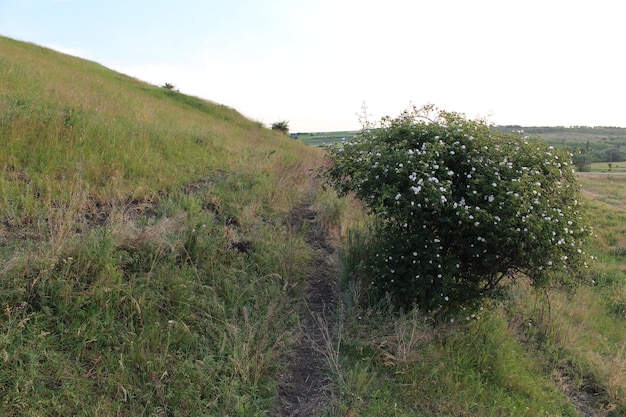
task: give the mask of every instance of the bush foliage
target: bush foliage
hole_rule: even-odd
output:
[[[288,121],[277,121],[279,122],[274,122],[271,126],[271,130],[277,131],[284,134],[288,134],[289,132],[289,128]]]
[[[384,117],[378,126],[366,125],[356,137],[328,147],[331,163],[322,176],[342,195],[353,193],[366,203],[377,224],[365,270],[371,292],[374,296],[389,298],[396,306],[408,308],[415,305],[426,311],[446,311],[475,304],[486,296],[496,294],[506,282],[525,276],[534,286],[544,286],[559,281],[572,281],[586,264],[583,245],[590,232],[580,214],[579,189],[571,165],[570,156],[555,150],[539,141],[494,131],[484,121],[468,120],[462,115],[425,107],[406,111],[396,118]]]

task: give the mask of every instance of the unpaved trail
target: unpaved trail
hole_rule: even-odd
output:
[[[312,267],[309,275],[305,296],[306,307],[300,313],[300,330],[299,337],[288,363],[286,372],[281,379],[277,397],[279,406],[273,415],[279,417],[309,417],[316,416],[318,412],[329,400],[327,389],[329,381],[326,375],[328,367],[325,357],[320,349],[325,345],[327,339],[318,324],[318,317],[330,317],[336,298],[335,278],[337,273],[334,249],[320,225],[315,212],[310,205],[305,203],[298,206],[292,211],[290,221],[295,234],[304,227],[306,231],[305,241],[313,251]]]

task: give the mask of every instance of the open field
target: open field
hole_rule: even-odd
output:
[[[353,131],[338,131],[334,132],[322,132],[300,133],[291,133],[289,136],[293,139],[301,141],[306,144],[313,146],[320,146],[325,144],[329,144],[341,141],[343,139],[350,138],[354,136],[357,132]]]
[[[595,172],[609,171],[608,163],[611,163],[611,171],[626,170],[626,153],[622,149],[626,144],[626,128],[614,127],[528,127],[517,126],[493,126],[494,130],[526,136],[531,139],[540,139],[557,148],[565,148],[570,152],[576,155],[574,163],[583,164],[585,168]],[[350,138],[357,134],[357,131],[345,131],[341,132],[319,132],[290,134],[292,138],[313,146],[336,143],[346,138]],[[620,161],[624,167],[619,168]]]
[[[591,164],[591,172],[605,173],[626,174],[626,162],[614,162],[609,164],[608,162],[595,162]]]
[[[521,131],[526,135],[532,138],[539,137],[548,142],[555,145],[569,145],[573,144],[584,147],[586,142],[595,143],[607,143],[622,146],[626,145],[626,128],[618,127],[606,127],[600,126],[596,127],[580,126],[565,127],[561,126],[543,127],[531,126],[494,126],[495,129],[508,132],[514,132]]]

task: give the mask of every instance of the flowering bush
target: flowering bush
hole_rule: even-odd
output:
[[[573,278],[586,263],[582,246],[590,232],[580,216],[579,189],[568,156],[538,141],[493,131],[485,122],[466,120],[462,115],[435,110],[428,108],[407,110],[397,118],[382,118],[379,127],[365,126],[356,137],[328,148],[331,163],[324,171],[324,177],[342,196],[352,192],[365,203],[377,220],[372,255],[365,261],[371,292],[378,297],[387,297],[398,307],[417,306],[424,310],[446,310],[474,304],[484,296],[491,295],[510,279],[528,277],[534,286],[542,286],[567,277]]]

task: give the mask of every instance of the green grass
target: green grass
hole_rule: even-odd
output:
[[[572,291],[552,290],[547,297],[516,286],[514,303],[487,305],[480,316],[435,326],[417,313],[392,314],[382,306],[362,308],[363,284],[359,279],[360,261],[367,255],[368,223],[359,204],[320,190],[309,172],[323,163],[323,151],[303,143],[319,135],[310,135],[294,140],[266,129],[230,108],[137,81],[99,65],[28,44],[0,37],[0,404],[1,416],[272,415],[277,386],[298,330],[302,291],[313,257],[302,232],[293,230],[288,213],[303,200],[312,202],[327,233],[342,242],[341,300],[326,322],[329,340],[325,343],[331,400],[321,415],[380,416],[581,416],[564,391],[587,393],[596,408],[612,416],[624,415],[626,382],[625,326],[626,176],[579,174],[585,202],[597,236],[588,249],[598,258],[588,273],[591,285]]]
[[[265,415],[274,408],[275,389],[297,328],[300,291],[310,263],[310,249],[289,225],[289,211],[303,200],[316,198],[309,170],[322,163],[322,152],[268,130],[227,107],[140,82],[95,64],[32,45],[0,37],[0,291],[0,414],[41,416],[182,415]]]
[[[434,325],[418,313],[391,313],[380,307],[362,307],[363,294],[360,270],[361,260],[368,256],[369,226],[362,220],[353,220],[341,252],[343,292],[340,316],[334,330],[340,335],[340,346],[332,349],[339,365],[333,365],[336,394],[325,415],[394,416],[578,416],[590,408],[603,415],[618,416],[625,412],[626,326],[626,286],[624,257],[626,217],[626,176],[614,175],[579,174],[588,215],[598,236],[590,243],[589,251],[597,257],[588,274],[589,285],[572,290],[552,289],[545,293],[537,293],[521,285],[513,287],[512,298],[503,304],[487,304],[482,312],[473,317],[458,317],[454,323]]]
[[[312,146],[320,146],[326,144],[331,144],[340,141],[344,139],[348,139],[352,137],[359,132],[353,131],[335,131],[333,132],[321,132],[299,133],[291,133],[290,137]]]
[[[595,162],[591,164],[591,172],[609,173],[613,173],[622,174],[626,173],[626,162],[614,162],[609,164],[608,162]]]

